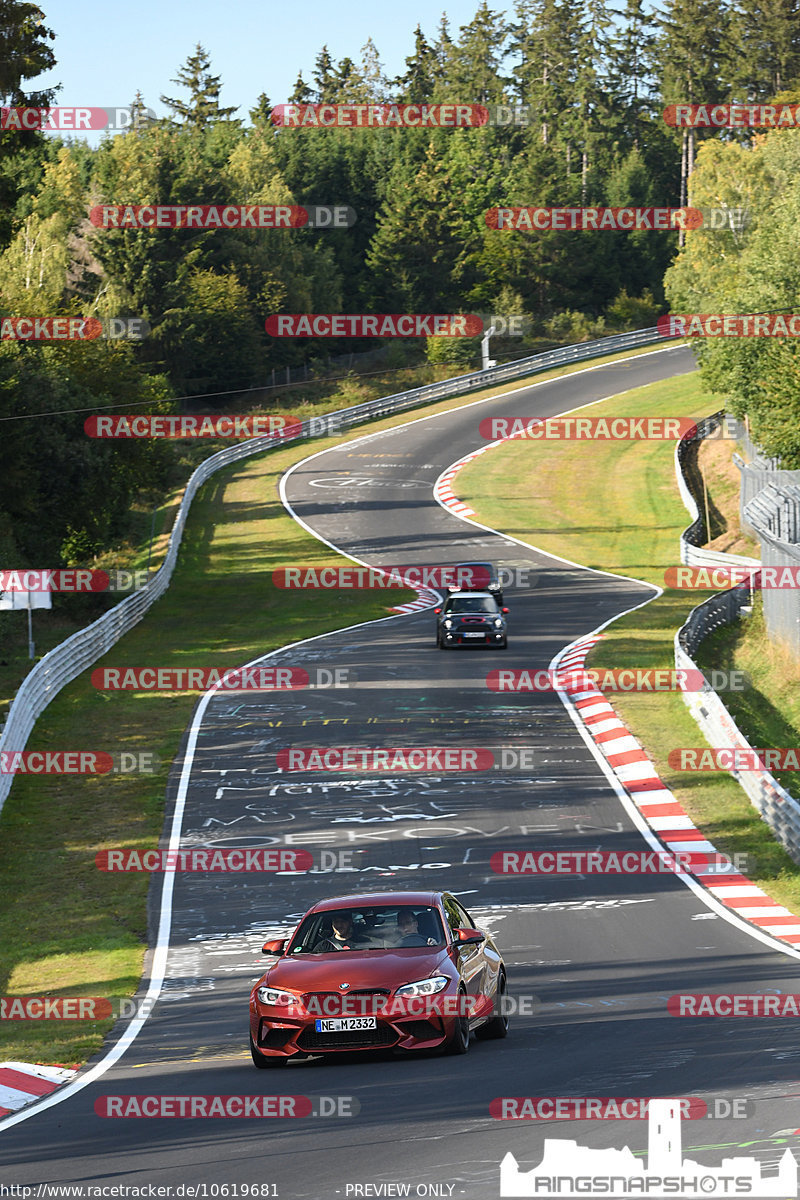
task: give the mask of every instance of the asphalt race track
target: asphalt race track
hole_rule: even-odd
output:
[[[485,674],[495,667],[545,669],[563,646],[653,594],[647,586],[571,566],[460,520],[433,500],[432,485],[448,464],[482,445],[477,422],[489,415],[549,416],[695,368],[689,349],[669,348],[518,389],[499,398],[354,439],[304,460],[285,479],[286,500],[307,528],[364,563],[432,564],[484,559],[531,570],[531,587],[509,591],[509,650],[438,651],[431,612],[395,617],[319,638],[271,657],[269,663],[352,672],[358,682],[348,687],[216,697],[200,708],[171,777],[170,809],[186,786],[181,844],[208,847],[292,845],[311,849],[319,866],[304,875],[177,874],[166,978],[154,1010],[120,1060],[62,1100],[0,1123],[0,1184],[164,1185],[207,1185],[199,1196],[245,1195],[244,1184],[285,1200],[407,1194],[486,1200],[499,1196],[499,1164],[508,1150],[528,1169],[541,1159],[544,1138],[572,1138],[583,1146],[647,1149],[647,1121],[510,1122],[493,1119],[489,1103],[500,1096],[695,1096],[753,1101],[747,1118],[684,1122],[682,1149],[714,1169],[726,1155],[750,1155],[773,1171],[785,1146],[798,1147],[800,1138],[775,1136],[800,1127],[800,1047],[792,1020],[674,1018],[665,1007],[673,992],[798,992],[799,956],[767,947],[670,876],[519,878],[492,873],[490,855],[500,849],[642,849],[642,837],[555,693],[497,694],[486,689]],[[466,1056],[397,1058],[376,1055],[299,1063],[277,1073],[254,1070],[247,1047],[247,996],[265,964],[260,943],[291,929],[310,903],[338,892],[449,888],[496,936],[509,968],[509,991],[529,1011],[514,1016],[506,1041],[473,1041]],[[274,759],[279,748],[341,745],[533,747],[533,767],[455,776],[402,777],[279,772]],[[307,1095],[342,1115],[286,1119],[115,1119],[96,1116],[94,1102],[106,1095],[255,1095]],[[163,880],[153,877],[152,942],[156,938]]]

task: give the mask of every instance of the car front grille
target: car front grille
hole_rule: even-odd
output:
[[[394,1044],[399,1040],[396,1031],[389,1026],[378,1022],[376,1029],[346,1030],[324,1033],[316,1031],[313,1027],[306,1028],[298,1039],[297,1044],[302,1050],[360,1049],[386,1047]]]

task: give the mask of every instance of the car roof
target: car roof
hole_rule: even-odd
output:
[[[350,907],[357,908],[361,907],[403,905],[411,906],[416,905],[431,905],[439,902],[442,892],[420,892],[388,891],[376,893],[365,893],[337,896],[320,901],[309,908],[308,913],[326,911],[343,907]]]
[[[455,564],[457,567],[462,566],[485,566],[494,569],[493,563],[487,560],[469,560],[467,561],[463,561]]]
[[[478,598],[488,598],[494,601],[495,597],[491,592],[484,590],[473,590],[455,589],[447,599],[454,599],[458,598],[462,595],[471,599]]]

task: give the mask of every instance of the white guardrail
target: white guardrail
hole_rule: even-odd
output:
[[[767,770],[749,771],[729,771],[744,790],[753,805],[795,862],[800,863],[800,804]],[[699,644],[715,629],[732,622],[751,604],[752,594],[749,583],[745,582],[705,601],[694,609],[674,638],[675,668],[696,671],[700,670],[692,657]],[[700,692],[682,691],[683,699],[710,745],[716,749],[730,748],[748,751],[752,748],[719,696],[707,681]],[[707,550],[685,539],[697,536],[697,527],[704,524],[683,474],[684,451],[678,442],[675,454],[675,470],[681,496],[693,520],[692,525],[680,536],[681,562],[694,567],[743,566],[758,569],[760,562],[751,558]],[[707,436],[715,429],[722,415],[718,413],[698,423],[698,432],[694,440]]]
[[[534,374],[556,367],[666,340],[655,327],[560,348],[494,367],[374,400],[303,421],[300,433],[289,439],[273,435],[248,440],[213,454],[194,471],[187,483],[170,536],[165,561],[145,587],[120,602],[94,622],[55,647],[32,668],[17,691],[0,736],[0,752],[23,750],[38,717],[58,693],[104,654],[141,619],[169,585],[176,562],[188,511],[198,488],[217,471],[233,463],[294,440],[336,433],[350,426],[452,396]],[[0,811],[12,785],[14,774],[0,774]]]

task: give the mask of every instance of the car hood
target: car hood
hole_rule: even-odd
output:
[[[404,984],[428,977],[438,971],[453,976],[454,969],[445,947],[428,949],[422,948],[411,948],[395,951],[379,950],[362,953],[355,951],[334,951],[324,954],[281,959],[265,973],[264,982],[296,992],[329,991],[339,992],[340,983],[349,983],[348,991],[367,988],[385,988],[391,991]]]

